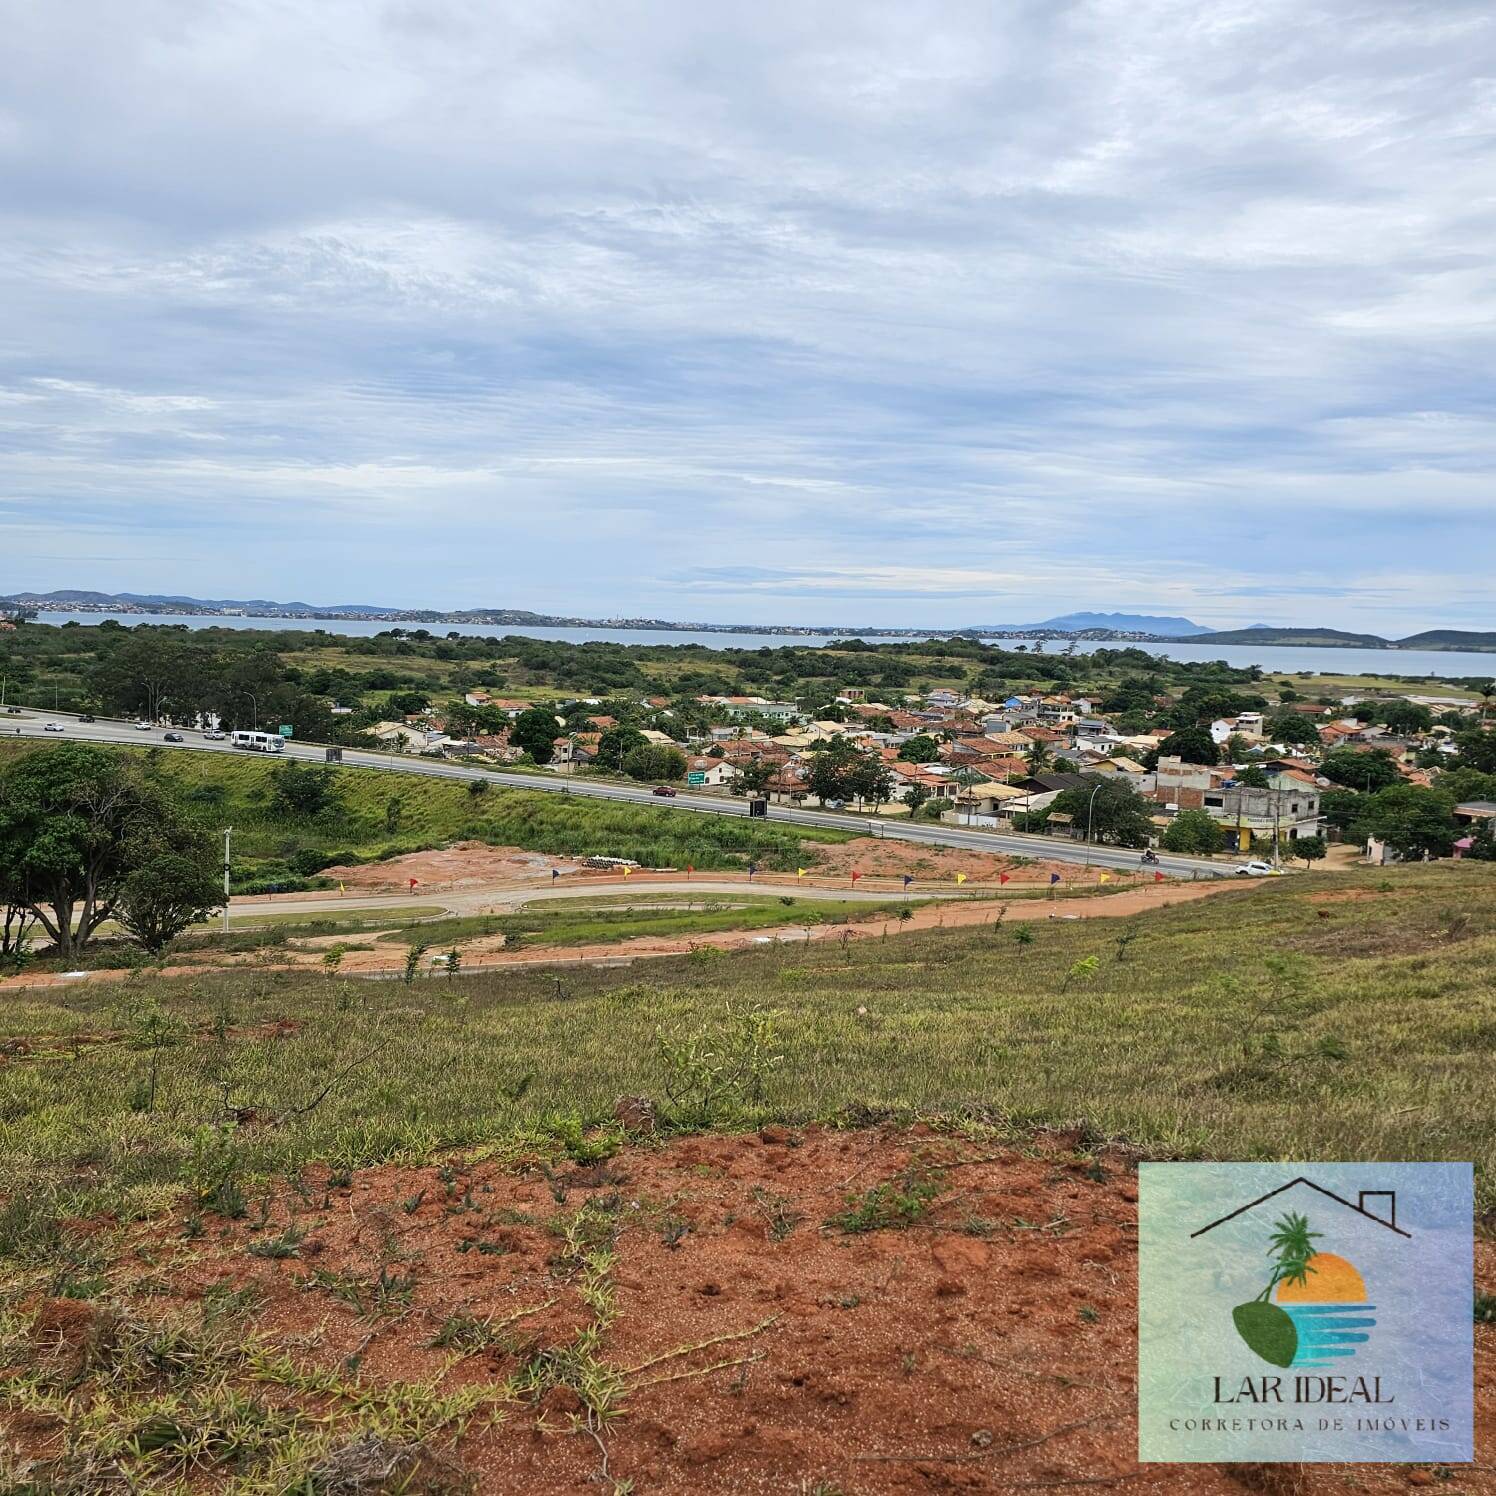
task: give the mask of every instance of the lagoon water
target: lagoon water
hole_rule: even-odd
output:
[[[128,626],[145,625],[303,631],[369,637],[394,627],[425,628],[438,637],[450,633],[478,637],[510,635],[575,643],[599,641],[638,645],[696,645],[746,649],[826,645],[841,637],[821,634],[788,635],[643,629],[540,627],[445,623],[397,625],[385,620],[337,620],[189,615],[45,612],[38,616],[39,623],[96,625],[109,618]],[[1317,673],[1446,678],[1496,678],[1496,653],[1232,645],[1220,646],[1167,642],[1132,645],[1083,640],[1076,645],[1078,653],[1103,648],[1133,647],[1182,662],[1222,660],[1235,667],[1257,666],[1274,674]],[[1004,648],[1034,641],[994,640]],[[1053,642],[1046,646],[1049,653],[1061,652]]]

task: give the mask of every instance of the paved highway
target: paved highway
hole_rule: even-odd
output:
[[[922,822],[878,821],[829,811],[771,805],[770,818],[777,822],[877,835],[917,843],[1133,871],[1140,865],[1137,851],[1085,845],[1065,840]],[[619,784],[597,779],[478,768],[459,762],[344,748],[344,765],[463,781],[480,780],[510,787],[642,804],[678,811],[731,816],[747,816],[746,801],[682,791],[670,799],[654,796],[649,787]],[[133,724],[113,720],[84,723],[65,713],[45,714],[26,708],[20,716],[0,715],[0,734],[172,748],[194,751],[242,753],[227,741],[209,741],[192,728],[137,730]],[[1160,852],[1159,869],[1171,877],[1190,878],[1229,876],[1234,865]],[[304,762],[323,762],[322,747],[289,741],[282,756]],[[163,733],[168,730],[179,732],[184,740],[181,744],[164,743]],[[48,734],[44,727],[49,721],[64,728],[61,734]]]

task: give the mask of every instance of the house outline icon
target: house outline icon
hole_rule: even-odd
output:
[[[1297,1177],[1245,1204],[1192,1233],[1190,1239],[1198,1238],[1298,1185],[1306,1186],[1365,1219],[1373,1222],[1407,1239],[1411,1239],[1411,1233],[1396,1225],[1396,1192],[1391,1190],[1362,1190],[1358,1192],[1358,1200],[1355,1204],[1303,1175]],[[1367,1199],[1386,1200],[1388,1214],[1384,1216],[1366,1208]]]

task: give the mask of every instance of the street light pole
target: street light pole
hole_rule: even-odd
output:
[[[1090,852],[1091,848],[1092,822],[1095,797],[1102,785],[1100,781],[1094,787],[1088,800],[1085,857],[1085,866],[1089,866]]]
[[[225,828],[224,837],[223,889],[224,900],[223,911],[223,931],[226,936],[229,932],[229,912],[231,855],[230,850],[233,827]]]

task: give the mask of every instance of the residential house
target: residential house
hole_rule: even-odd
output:
[[[727,758],[695,757],[687,760],[687,783],[692,787],[720,788],[731,784],[736,775],[736,769]]]

